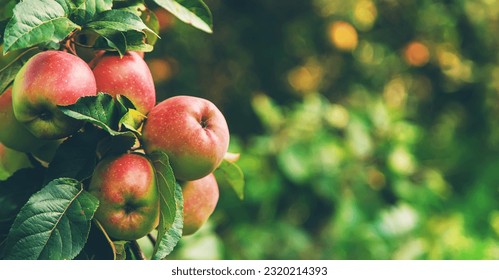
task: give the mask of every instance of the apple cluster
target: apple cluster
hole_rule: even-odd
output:
[[[207,220],[214,210],[219,196],[218,186],[213,172],[221,163],[228,150],[229,140],[229,130],[224,116],[212,102],[202,98],[183,95],[172,97],[156,104],[156,93],[151,73],[141,54],[137,52],[128,52],[121,58],[117,53],[100,51],[88,64],[77,56],[63,51],[44,51],[33,56],[21,69],[15,78],[13,86],[0,95],[0,160],[10,155],[9,159],[0,161],[0,166],[12,174],[14,169],[30,165],[24,153],[32,154],[36,158],[49,164],[61,142],[82,128],[83,122],[67,116],[57,107],[75,104],[80,97],[95,96],[100,91],[114,96],[125,95],[146,118],[142,125],[139,137],[140,147],[120,155],[107,156],[100,159],[87,186],[89,191],[99,199],[100,203],[95,217],[111,237],[118,240],[134,240],[144,236],[158,226],[159,218],[159,194],[155,169],[148,155],[156,151],[163,152],[168,156],[175,177],[183,188],[184,204],[184,235],[195,233]]]

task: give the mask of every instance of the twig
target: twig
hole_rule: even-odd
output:
[[[130,247],[132,251],[138,260],[145,260],[146,258],[137,241],[135,240],[130,242]]]
[[[155,246],[157,241],[155,236],[150,233],[148,233],[147,236],[149,240],[150,240],[153,245],[154,246]]]

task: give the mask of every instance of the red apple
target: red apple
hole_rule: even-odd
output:
[[[116,156],[103,159],[96,167],[89,186],[89,191],[99,199],[100,203],[95,215],[96,219],[100,222],[108,234],[112,237],[119,240],[134,240],[144,236],[155,228],[159,221],[159,199],[155,176],[153,167],[151,163],[145,156],[138,154],[123,154],[125,155]]]
[[[218,108],[211,102],[205,99],[191,96],[175,96],[160,103],[149,112],[143,127],[143,141],[146,152],[161,151],[165,152],[169,157],[172,168],[177,179],[184,180],[196,180],[208,175],[218,167],[227,151],[229,143],[229,131],[225,118]]]
[[[214,175],[212,173],[207,176],[194,181],[188,181],[183,184],[184,214],[184,220],[183,235],[189,235],[195,233],[209,218],[215,209],[219,198],[219,191],[217,182]]]
[[[23,152],[34,152],[51,141],[42,140],[37,138],[27,130],[28,129],[15,118],[12,105],[12,91],[9,87],[0,97],[0,141],[6,146],[12,149]]]
[[[121,58],[116,52],[105,52],[107,53],[97,55],[89,64],[92,68],[95,76],[98,91],[108,93],[114,96],[119,94],[125,96],[130,99],[140,113],[147,114],[153,108],[156,102],[156,95],[154,83],[151,73],[147,65],[138,52],[128,52]]]
[[[96,95],[96,88],[95,79],[91,70],[85,62],[75,55],[60,51],[45,51],[34,56],[24,65],[16,76],[12,91],[12,100],[15,117],[20,122],[24,124],[35,137],[43,139],[57,139],[65,137],[75,132],[82,126],[82,122],[71,118],[63,114],[56,106],[61,105],[70,105],[75,103],[80,97]]]

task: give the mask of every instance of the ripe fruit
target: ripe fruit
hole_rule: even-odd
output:
[[[24,153],[20,152],[10,149],[1,143],[0,144],[0,180],[5,180],[16,171],[23,168],[30,167],[31,165],[28,158]]]
[[[38,150],[42,146],[50,142],[38,139],[32,134],[15,118],[12,105],[12,89],[8,88],[0,97],[0,141],[6,146],[12,149],[23,152],[33,152]]]
[[[182,180],[196,180],[208,175],[218,167],[227,151],[229,143],[229,131],[225,118],[216,106],[206,99],[189,96],[175,96],[160,103],[151,110],[143,127],[143,139],[146,152],[163,151],[168,155],[176,178]]]
[[[217,182],[214,175],[212,173],[207,176],[197,180],[185,182],[183,186],[184,210],[184,220],[183,235],[189,235],[194,233],[206,222],[213,212],[217,204],[219,197],[219,191]]]
[[[156,95],[154,83],[151,73],[147,65],[138,52],[127,52],[122,58],[116,53],[109,52],[95,56],[97,57],[89,63],[93,69],[97,85],[98,92],[105,92],[114,96],[120,94],[125,96],[130,99],[140,113],[147,114],[153,108],[156,102]]]
[[[153,167],[151,163],[145,156],[138,154],[125,154],[123,155],[106,158],[99,163],[96,167],[88,190],[100,200],[99,208],[94,215],[110,236],[116,239],[123,240],[134,240],[144,236],[157,226],[159,217],[159,199]]]
[[[65,115],[58,109],[56,105],[70,105],[75,103],[79,97],[96,95],[96,88],[95,79],[91,70],[85,62],[78,57],[62,51],[46,51],[33,56],[21,69],[15,79],[12,94],[12,98],[14,113],[17,120],[25,125],[30,132],[36,137],[44,139],[57,139],[65,137],[75,132],[81,127],[82,123]]]

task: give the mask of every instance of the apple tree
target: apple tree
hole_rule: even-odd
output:
[[[166,259],[183,235],[195,233],[207,220],[215,209],[219,196],[218,182],[231,186],[239,197],[243,198],[244,181],[242,171],[235,163],[239,155],[228,153],[230,133],[224,115],[212,102],[204,98],[173,94],[164,101],[158,102],[152,74],[143,59],[144,53],[153,52],[155,43],[160,37],[158,20],[151,7],[165,9],[182,21],[208,33],[212,33],[212,20],[209,8],[200,0],[140,0],[136,1],[88,0],[8,0],[0,12],[0,41],[4,65],[0,72],[0,259]],[[139,240],[145,240],[153,250],[145,253]]]

